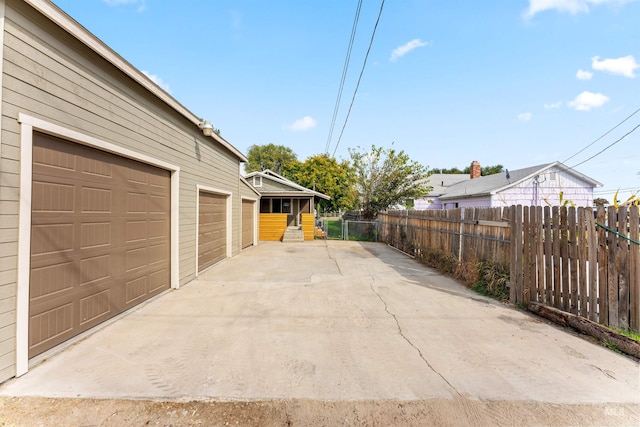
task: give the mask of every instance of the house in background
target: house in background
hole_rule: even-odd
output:
[[[578,207],[593,207],[593,189],[602,186],[601,183],[559,162],[545,164],[481,177],[481,168],[479,162],[475,161],[471,165],[471,172],[467,179],[445,186],[445,181],[441,180],[442,188],[438,188],[437,192],[442,193],[433,196],[441,203],[441,207],[445,209],[469,207],[493,207],[517,205],[534,206],[559,205],[565,202],[569,202]],[[420,206],[424,206],[424,202],[420,200]]]
[[[260,195],[260,240],[274,240],[278,241],[299,240],[313,240],[315,231],[315,198],[330,200],[329,196],[302,186],[270,170],[249,173],[245,178]]]
[[[425,181],[432,189],[427,197],[414,200],[414,209],[419,210],[442,209],[443,205],[440,197],[445,194],[448,188],[453,185],[470,179],[469,174],[445,174],[439,173],[430,175]]]
[[[151,298],[189,282],[205,269],[226,258],[239,254],[243,247],[257,243],[257,217],[260,195],[240,176],[239,170],[246,157],[202,120],[65,13],[49,0],[4,0],[0,2],[1,59],[0,134],[0,382],[25,373],[35,357]]]

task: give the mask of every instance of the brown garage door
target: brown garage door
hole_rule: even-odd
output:
[[[199,198],[198,253],[198,271],[201,271],[226,257],[226,196],[200,191]]]
[[[255,202],[250,200],[242,200],[242,247],[243,249],[252,245],[253,245],[254,229],[254,210]]]
[[[32,200],[29,356],[34,356],[122,312],[170,287],[170,172],[122,157],[45,135],[34,134]]]

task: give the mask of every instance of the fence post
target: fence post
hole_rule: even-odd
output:
[[[510,301],[513,303],[523,302],[524,300],[523,296],[522,255],[523,248],[522,235],[522,205],[511,206],[511,215],[510,219],[511,225],[511,256],[510,279]]]
[[[618,316],[618,265],[616,261],[616,251],[618,244],[618,237],[612,232],[607,232],[608,260],[607,272],[608,282],[608,296],[609,318],[609,326],[619,327]],[[609,206],[607,214],[607,225],[610,229],[615,230],[617,221],[617,209],[613,206]]]
[[[466,209],[464,208],[460,208],[460,221],[459,232],[460,238],[459,236],[458,255],[458,261],[462,263],[463,261],[463,249],[464,229],[464,225],[465,213]]]
[[[631,243],[630,264],[630,312],[631,310],[629,324],[630,328],[636,332],[640,332],[640,247],[635,243]],[[630,209],[629,220],[630,238],[636,242],[640,241],[640,206],[632,206]]]

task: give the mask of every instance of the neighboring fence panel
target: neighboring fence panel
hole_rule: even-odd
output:
[[[380,239],[407,253],[419,257],[426,251],[439,251],[452,256],[463,262],[471,260],[488,261],[508,267],[510,263],[510,243],[509,210],[500,208],[469,208],[463,209],[411,211],[388,211],[377,215],[380,226]]]
[[[301,213],[301,223],[302,229],[304,233],[304,240],[314,240],[315,236],[315,221],[313,213]]]
[[[378,241],[380,223],[376,221],[337,220],[322,220],[322,228],[324,235],[327,239],[361,241]]]
[[[338,240],[342,240],[344,237],[343,226],[343,222],[341,219],[333,220],[328,220],[326,219],[321,222],[324,235],[326,239]]]
[[[259,239],[263,241],[277,241],[282,240],[287,227],[287,214],[261,213],[260,216]]]
[[[377,241],[379,232],[378,229],[378,223],[374,221],[356,221],[351,220],[343,222],[344,240],[361,241]]]
[[[511,267],[512,303],[526,303],[533,300],[616,328],[640,330],[640,271],[640,250],[638,239],[640,224],[638,207],[598,208],[595,217],[592,209],[568,207],[531,207],[513,206],[511,210],[511,225],[514,241],[512,246]]]

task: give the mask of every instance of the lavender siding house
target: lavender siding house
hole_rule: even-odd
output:
[[[432,198],[434,207],[436,197],[441,208],[446,209],[461,207],[498,207],[516,205],[536,206],[559,205],[565,201],[569,201],[576,206],[589,207],[593,206],[593,189],[602,186],[601,183],[559,162],[555,162],[486,176],[480,176],[480,164],[474,161],[471,166],[471,172],[468,178],[440,189],[441,193]],[[424,203],[416,201],[416,209]]]
[[[418,199],[414,200],[414,209],[417,210],[442,209],[443,205],[440,197],[446,194],[448,188],[453,185],[461,182],[470,180],[470,175],[466,174],[442,174],[440,173],[431,175],[424,181],[433,188],[426,198]]]

